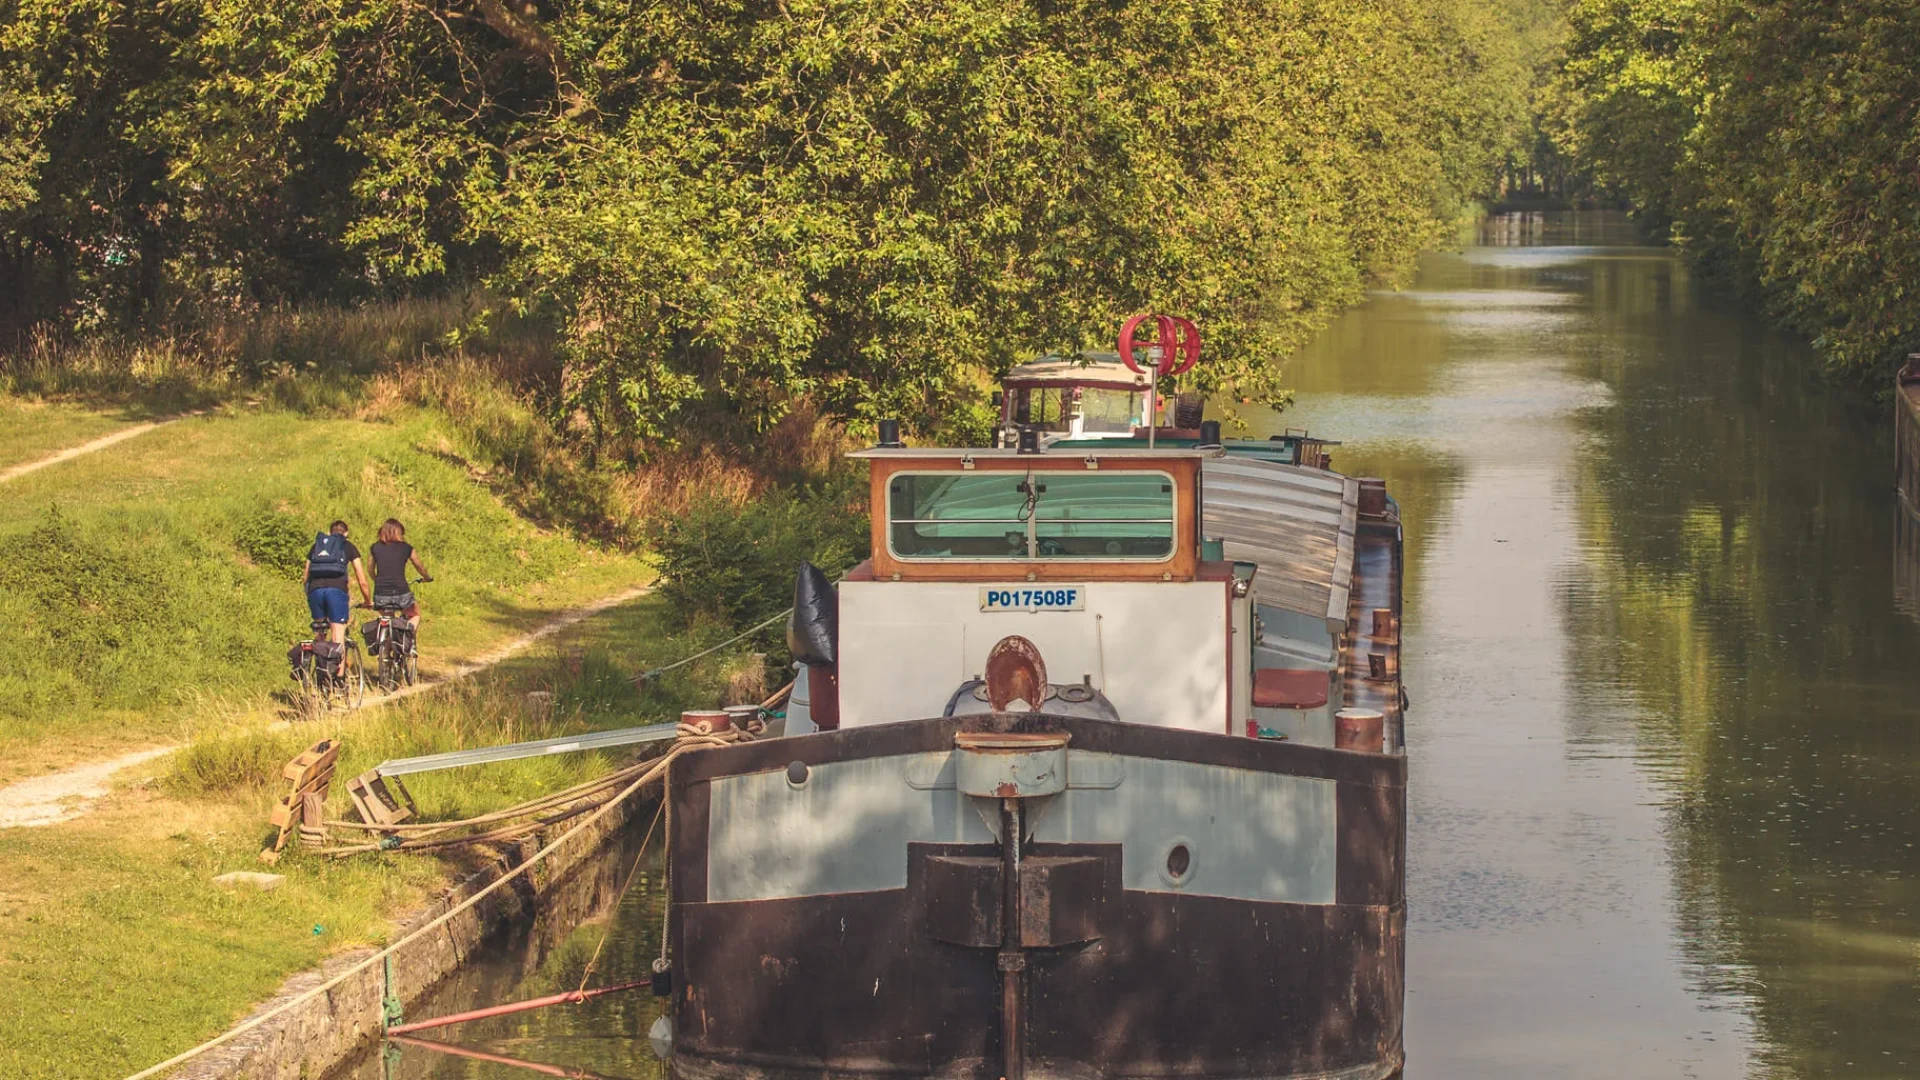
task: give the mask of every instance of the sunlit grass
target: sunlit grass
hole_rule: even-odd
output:
[[[338,738],[343,748],[329,802],[329,817],[351,816],[344,781],[383,759],[669,720],[684,706],[714,704],[723,682],[750,654],[751,642],[680,670],[662,682],[638,687],[629,676],[711,644],[718,627],[676,636],[661,602],[651,597],[599,614],[485,675],[393,704],[314,723],[233,729],[212,724],[185,749],[140,770],[145,775],[80,819],[47,829],[0,831],[0,1001],[35,1003],[35,1007],[0,1010],[0,1076],[30,1080],[122,1076],[222,1030],[289,976],[347,945],[385,940],[392,917],[422,902],[434,888],[473,865],[470,856],[364,855],[336,862],[293,850],[272,870],[288,880],[274,893],[229,892],[209,880],[225,870],[261,869],[256,854],[269,833],[265,817],[281,791],[280,769],[292,755],[319,738]],[[425,820],[446,820],[486,812],[600,776],[632,756],[628,752],[545,756],[406,778]],[[551,694],[550,703],[532,704],[526,695],[535,690]]]
[[[0,755],[9,756],[31,742],[42,760],[64,739],[83,746],[175,739],[181,723],[211,709],[259,709],[290,688],[285,649],[307,631],[308,615],[296,574],[305,545],[336,516],[350,521],[363,552],[380,520],[402,518],[436,581],[418,588],[424,612],[423,669],[430,676],[565,609],[647,580],[651,571],[633,554],[530,522],[487,485],[475,482],[457,429],[434,411],[396,409],[389,421],[316,419],[270,409],[192,419],[13,482],[0,510],[0,618],[10,629],[0,640]]]

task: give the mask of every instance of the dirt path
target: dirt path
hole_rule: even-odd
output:
[[[12,784],[0,789],[0,829],[51,825],[79,816],[95,801],[109,793],[109,778],[121,770],[171,753],[174,747],[162,746],[138,751],[107,760],[88,764]]]
[[[0,483],[4,483],[46,467],[53,465],[103,449],[161,427],[200,414],[199,410],[161,420],[140,423],[63,450],[42,458],[0,470]]]
[[[0,829],[53,825],[83,815],[93,803],[110,793],[110,778],[119,771],[167,755],[178,747],[161,745],[0,787]],[[563,612],[536,629],[493,648],[468,661],[455,664],[446,675],[382,697],[370,698],[366,705],[374,705],[425,692],[468,677],[511,658],[540,641],[594,615],[649,593],[651,586],[635,586]]]
[[[456,663],[444,674],[384,696],[368,699],[367,705],[379,704],[430,691],[440,686],[461,680],[509,659],[542,640],[597,614],[645,595],[651,591],[651,586],[634,586],[579,607],[565,611],[533,631],[495,647],[466,662]]]

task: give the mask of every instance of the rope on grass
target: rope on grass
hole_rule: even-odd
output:
[[[527,859],[442,915],[324,983],[248,1020],[201,1044],[129,1076],[126,1080],[147,1080],[258,1027],[329,992],[386,959],[400,949],[434,931],[531,869],[584,829],[595,823],[614,807],[664,775],[672,762],[687,751],[724,745],[754,737],[750,733],[736,728],[714,732],[707,723],[681,724],[676,741],[666,754],[648,764],[646,770],[614,797],[598,805],[589,817],[573,826]]]
[[[643,683],[653,678],[702,658],[740,641],[788,617],[794,610],[790,607],[739,634],[716,645],[662,667],[642,672],[632,680],[636,683]]]
[[[418,850],[518,838],[594,808],[601,803],[581,800],[616,787],[649,769],[653,762],[639,762],[598,779],[490,813],[452,821],[382,825],[346,820],[328,820],[325,827],[394,834],[368,843],[322,848],[318,853],[336,857],[376,850]],[[444,838],[446,832],[541,814],[557,810],[561,811],[533,821],[499,827],[467,836]]]

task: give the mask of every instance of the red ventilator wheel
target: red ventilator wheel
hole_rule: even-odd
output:
[[[1122,326],[1117,343],[1120,358],[1129,369],[1138,374],[1145,374],[1146,370],[1135,357],[1136,335],[1141,324],[1150,319],[1154,321],[1156,336],[1152,344],[1161,347],[1161,356],[1155,365],[1159,378],[1184,373],[1196,364],[1200,353],[1200,336],[1193,323],[1183,318],[1144,313],[1129,318]]]

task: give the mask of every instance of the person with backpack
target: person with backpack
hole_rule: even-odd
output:
[[[351,604],[347,589],[350,576],[357,580],[361,594],[368,604],[372,603],[372,592],[358,550],[347,538],[349,528],[346,522],[337,520],[331,523],[328,532],[317,535],[307,557],[303,579],[313,620],[328,622],[331,659],[337,660],[343,655]]]
[[[373,608],[398,610],[408,622],[407,644],[410,650],[414,647],[420,622],[419,607],[407,581],[406,573],[409,562],[422,581],[432,581],[414,548],[405,539],[405,528],[397,519],[389,518],[380,527],[377,540],[369,550],[374,567]]]

